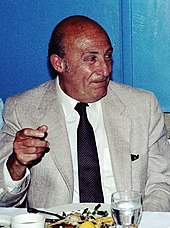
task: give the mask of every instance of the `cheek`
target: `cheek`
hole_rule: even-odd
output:
[[[73,86],[73,83],[75,88],[76,86],[78,91],[79,89],[79,91],[87,89],[88,86],[91,78],[93,74],[95,71],[94,66],[90,65],[91,66],[86,66],[88,65],[81,63],[79,60],[80,64],[78,65],[73,64],[71,65],[68,64],[69,73],[68,78],[68,79]]]
[[[73,77],[75,77],[78,82],[78,83],[83,84],[89,83],[88,82],[89,78],[91,77],[94,71],[92,67],[88,67],[82,64],[82,65],[74,69],[73,74],[74,74]]]
[[[82,72],[78,74],[73,83],[74,83],[75,90],[80,94],[88,94],[89,92],[90,91],[91,91],[90,85],[89,81],[90,83],[89,77],[87,72],[85,73],[86,72]]]

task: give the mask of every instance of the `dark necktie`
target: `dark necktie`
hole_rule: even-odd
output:
[[[78,103],[75,108],[75,110],[79,113],[80,117],[79,126],[78,124],[77,133],[77,139],[78,161],[78,168],[79,182],[79,186],[80,202],[100,202],[100,203],[104,202],[104,199],[102,189],[99,164],[97,149],[93,129],[89,121],[88,120],[86,110],[87,103]]]

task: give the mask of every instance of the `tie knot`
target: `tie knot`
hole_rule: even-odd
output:
[[[89,106],[87,105],[89,104],[80,102],[76,104],[78,105],[75,106],[75,110],[79,113],[80,116],[84,114],[86,114],[86,106]]]

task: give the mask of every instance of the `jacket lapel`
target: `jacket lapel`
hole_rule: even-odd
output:
[[[46,124],[48,127],[48,135],[47,139],[50,143],[50,147],[54,149],[49,151],[50,154],[55,163],[56,167],[60,172],[65,182],[68,187],[70,193],[72,196],[73,188],[73,173],[72,160],[69,143],[65,120],[63,111],[59,96],[56,89],[56,82],[55,80],[50,82],[49,87],[46,92],[39,107],[39,118],[41,118],[42,119],[38,121],[42,124]],[[70,175],[72,175],[71,179]],[[55,170],[54,173],[55,175]]]
[[[109,148],[112,163],[112,167],[117,191],[118,190],[131,189],[132,184],[130,183],[132,182],[131,175],[131,164],[130,147],[130,143],[131,123],[132,125],[131,120],[127,114],[126,111],[126,106],[120,100],[114,92],[112,89],[111,94],[108,87],[108,94],[102,101],[103,116],[105,125],[106,132],[108,140]]]
[[[102,99],[102,105],[103,115],[107,137],[108,141],[112,164],[113,171],[117,190],[127,189],[131,189],[131,181],[132,183],[131,174],[131,167],[130,144],[131,120],[126,111],[126,107],[113,91],[113,89],[110,93],[110,88],[108,88],[108,95]],[[66,126],[64,119],[64,115],[61,104],[59,96],[57,93],[55,80],[50,82],[49,87],[46,92],[39,107],[37,117],[37,123],[42,124],[46,124],[49,128],[47,141],[48,139],[52,148],[56,148],[57,154],[55,150],[50,151],[52,159],[54,160],[57,169],[61,171],[61,174],[65,181],[69,191],[71,195],[73,191],[73,173],[72,160]],[[72,177],[70,178],[71,173]]]

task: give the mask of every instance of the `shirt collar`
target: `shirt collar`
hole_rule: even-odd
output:
[[[59,95],[61,99],[61,101],[63,108],[65,116],[67,117],[71,114],[74,109],[74,108],[78,102],[78,101],[72,98],[65,93],[64,93],[59,84],[59,80],[57,77],[57,84],[56,82],[59,91]]]
[[[75,98],[72,98],[65,93],[64,93],[59,84],[59,80],[57,77],[57,84],[56,82],[59,91],[59,95],[61,99],[61,102],[63,107],[64,113],[66,117],[69,117],[69,115],[73,114],[71,113],[75,111],[77,113],[74,108],[75,108],[76,104],[80,101],[73,99]],[[96,112],[97,114],[101,106],[101,100],[99,100],[99,101],[91,103],[88,103],[90,110]]]

